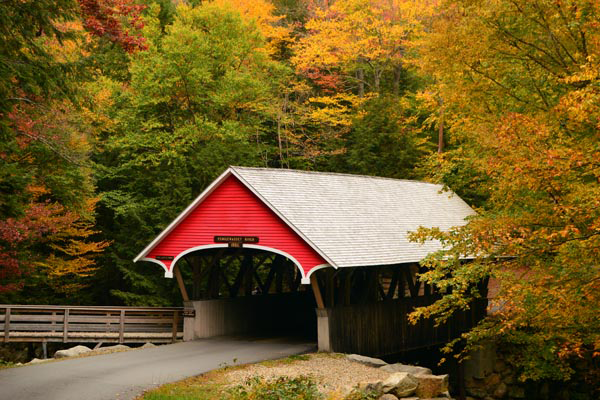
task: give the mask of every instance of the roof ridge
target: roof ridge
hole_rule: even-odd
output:
[[[230,166],[231,169],[238,170],[250,170],[273,171],[282,172],[297,173],[310,174],[321,175],[344,176],[362,178],[397,181],[404,182],[417,183],[438,186],[443,186],[443,184],[423,181],[419,180],[402,179],[369,175],[360,174],[342,173],[326,171],[312,171],[284,168],[253,167],[235,166]]]

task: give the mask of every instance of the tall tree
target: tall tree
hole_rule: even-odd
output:
[[[430,256],[424,263],[432,269],[422,276],[442,290],[453,289],[433,306],[418,311],[414,316],[433,315],[443,318],[456,309],[468,307],[470,299],[480,296],[474,284],[486,278],[498,279],[502,287],[493,304],[499,309],[465,337],[471,344],[490,337],[516,346],[512,359],[521,369],[523,378],[567,379],[572,372],[570,361],[579,357],[598,357],[600,353],[600,270],[598,263],[600,248],[600,109],[600,63],[600,4],[592,0],[554,1],[497,0],[492,2],[444,1],[443,15],[423,45],[422,67],[439,78],[437,90],[444,97],[451,136],[461,146],[443,157],[441,166],[451,176],[453,156],[470,164],[469,174],[483,177],[489,199],[480,213],[463,228],[445,234],[435,230],[422,230],[415,237],[419,239],[435,238],[450,246],[448,250]],[[473,262],[464,264],[458,260],[466,255],[474,256]]]
[[[93,268],[92,255],[102,250],[107,244],[91,240],[94,212],[93,186],[88,159],[89,144],[88,127],[78,111],[80,99],[78,89],[86,72],[83,67],[88,56],[82,50],[82,41],[93,38],[83,30],[81,20],[91,17],[84,4],[106,5],[110,1],[44,1],[28,2],[7,0],[0,3],[0,227],[0,292],[13,292],[27,285],[35,285],[57,295],[55,299],[78,301],[74,296],[65,296],[65,292],[73,292],[83,284],[76,279],[88,276]],[[123,16],[134,16],[138,6],[127,10],[110,8],[111,34],[122,33],[119,37],[108,35],[99,23],[93,37],[102,37],[120,45],[136,35],[125,34]],[[22,296],[20,301],[35,301],[35,295]],[[94,15],[99,18],[109,11],[100,9]],[[120,5],[128,5],[129,1],[120,1]],[[42,290],[31,291],[38,295]]]
[[[263,136],[271,131],[274,124],[271,103],[289,70],[270,58],[267,43],[254,21],[242,17],[239,12],[221,4],[204,3],[195,7],[179,5],[173,23],[163,28],[157,18],[150,16],[144,31],[148,48],[131,56],[129,65],[130,81],[124,84],[104,77],[96,85],[96,97],[105,103],[101,111],[105,124],[101,129],[96,158],[98,185],[102,193],[100,225],[105,235],[116,241],[105,259],[119,270],[107,278],[114,289],[111,293],[129,304],[164,304],[175,299],[155,266],[133,265],[131,259],[228,165],[258,165],[261,161]],[[125,281],[114,281],[114,276],[125,276]],[[155,293],[163,293],[162,299]]]

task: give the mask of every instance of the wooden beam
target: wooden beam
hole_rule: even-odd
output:
[[[177,339],[178,328],[179,320],[179,313],[178,311],[174,311],[173,317],[172,334],[172,342],[175,342]]]
[[[405,275],[409,290],[411,294],[411,297],[418,297],[418,295],[421,283],[418,279],[413,280],[412,272],[410,266],[404,268]]]
[[[316,273],[313,273],[310,278],[311,286],[314,294],[318,309],[323,309],[325,308],[321,292],[317,278]]]
[[[64,310],[63,329],[63,343],[67,343],[68,341],[68,334],[69,314],[69,310],[68,308]]]
[[[125,314],[125,310],[121,310],[120,312],[119,325],[119,342],[121,345],[124,341],[124,332]]]
[[[278,261],[278,257],[280,257],[279,255],[275,255],[271,260],[271,265],[268,276],[267,277],[264,284],[265,289],[264,292],[265,295],[269,293],[271,285],[275,275],[275,264],[280,261]]]
[[[253,272],[254,268],[253,257],[251,254],[245,254],[242,263],[246,265],[244,276],[244,296],[251,296],[253,287]]]
[[[404,275],[402,272],[403,267],[397,267],[396,271],[398,272],[398,287],[397,291],[398,295],[398,298],[404,298],[405,296],[405,280]]]
[[[180,269],[178,265],[174,265],[174,272],[179,288],[182,297],[185,302],[189,301],[189,297],[182,277]]]
[[[396,289],[398,282],[399,273],[398,268],[394,268],[391,281],[389,286],[387,295],[384,297],[387,299],[393,299]]]
[[[10,324],[11,310],[10,306],[5,309],[5,313],[4,332],[4,341],[7,342],[9,341],[10,331]]]
[[[333,307],[335,303],[335,289],[334,272],[333,268],[328,268],[326,272],[326,288],[327,286],[326,292],[328,300],[328,306]]]

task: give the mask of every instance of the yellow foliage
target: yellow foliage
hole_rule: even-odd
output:
[[[274,15],[275,7],[269,0],[213,0],[213,4],[220,6],[227,9],[232,9],[237,11],[247,20],[254,21],[262,35],[267,39],[267,43],[266,52],[270,55],[275,54],[283,42],[291,42],[291,29],[281,23],[285,16],[278,16]]]
[[[352,125],[352,119],[357,108],[369,98],[367,97],[360,98],[359,96],[348,93],[339,93],[332,96],[325,96],[309,98],[309,102],[312,107],[309,116],[315,122],[333,127],[348,126]]]
[[[292,60],[298,69],[302,70],[317,66],[322,67],[352,64],[358,62],[381,64],[396,63],[403,58],[409,39],[413,40],[423,32],[423,23],[432,12],[434,2],[398,0],[381,1],[365,0],[338,0],[329,7],[317,10],[315,17],[307,22],[306,27],[310,34],[300,40],[296,49],[297,54]]]

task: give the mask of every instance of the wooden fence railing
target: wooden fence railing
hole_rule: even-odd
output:
[[[183,337],[183,308],[106,307],[98,306],[60,306],[38,305],[0,305],[0,342],[78,342],[137,343],[150,342],[159,343],[172,342]]]

